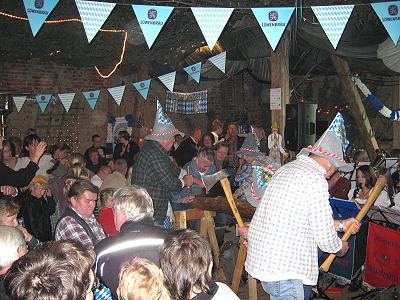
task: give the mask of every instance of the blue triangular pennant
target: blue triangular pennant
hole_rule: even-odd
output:
[[[27,14],[33,36],[35,36],[42,26],[45,21],[52,11],[57,4],[59,0],[45,0],[47,1],[41,0],[23,0],[24,4],[26,13]]]
[[[206,41],[210,50],[212,50],[214,46],[222,32],[234,9],[235,8],[226,8],[204,7],[192,7],[191,9]]]
[[[354,5],[335,5],[333,6],[313,6],[311,7],[326,34],[332,45],[336,49],[346,25],[354,7]]]
[[[184,68],[185,72],[186,71],[198,84],[200,80],[201,70],[202,63],[200,62],[196,64],[194,64],[192,65]]]
[[[273,50],[274,51],[292,15],[294,8],[292,7],[266,7],[264,8],[252,8],[252,11],[265,35]]]
[[[66,111],[68,112],[70,108],[72,103],[75,96],[75,93],[66,93],[64,94],[58,94],[58,96]]]
[[[173,91],[174,85],[176,73],[176,71],[173,71],[173,72],[159,76],[158,78],[172,93]]]
[[[225,73],[226,57],[226,51],[223,52],[208,59],[211,62],[224,73]]]
[[[39,105],[40,108],[42,112],[44,112],[50,101],[50,99],[52,95],[50,94],[39,94],[37,95],[36,96],[36,101]]]
[[[134,11],[141,29],[145,38],[147,44],[150,49],[158,35],[175,7],[161,6],[137,5],[131,5]]]
[[[133,83],[133,85],[140,94],[144,99],[146,102],[148,94],[150,85],[151,83],[151,79],[149,79],[144,81]]]
[[[108,90],[111,95],[119,106],[122,100],[125,89],[125,85],[124,85],[122,86],[121,86],[110,88]]]
[[[157,101],[157,110],[158,122],[165,125],[171,125],[173,124],[170,118],[166,115],[165,114],[162,106],[158,100]]]
[[[398,43],[400,35],[400,14],[399,10],[400,6],[400,1],[392,1],[394,2],[371,3],[371,5],[375,11],[388,33],[394,44]]]
[[[91,91],[83,92],[83,94],[85,97],[92,110],[95,108],[100,92],[100,90],[94,90],[96,91]]]
[[[27,96],[13,96],[13,100],[16,106],[17,110],[17,112],[19,112],[24,104],[26,100]]]
[[[75,0],[75,2],[82,20],[83,24],[87,37],[89,43],[90,43],[106,20],[113,9],[115,7],[116,3],[89,1]]]

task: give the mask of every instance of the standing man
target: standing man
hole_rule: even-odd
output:
[[[214,145],[219,142],[224,140],[221,136],[223,132],[223,124],[220,120],[216,119],[212,121],[211,125],[212,129],[211,134],[213,138],[213,145]]]
[[[68,192],[68,197],[70,201],[70,207],[66,209],[63,217],[61,218],[56,226],[55,235],[55,240],[66,240],[71,239],[81,242],[85,248],[92,249],[100,241],[106,237],[101,226],[95,218],[93,214],[96,205],[98,194],[98,188],[89,181],[87,180],[77,180],[71,187]]]
[[[236,124],[232,123],[230,123],[227,128],[227,132],[225,138],[226,141],[229,145],[229,150],[227,160],[227,169],[230,175],[229,179],[232,187],[233,186],[235,185],[234,180],[237,171],[239,167],[239,159],[236,153],[241,147],[245,139],[246,138],[238,136],[238,128]]]
[[[100,157],[104,159],[106,158],[107,152],[106,148],[103,145],[102,138],[97,134],[95,134],[91,136],[92,146],[87,149],[84,154],[85,160],[88,161],[89,161],[89,151],[93,149],[97,150],[99,154]]]
[[[198,145],[200,141],[202,136],[202,132],[200,128],[194,128],[192,131],[190,136],[181,142],[179,146],[175,152],[174,157],[179,167],[181,167],[181,168],[189,162],[195,157],[196,157],[198,149],[199,149],[199,145]]]
[[[270,296],[270,300],[287,299],[309,299],[312,285],[316,285],[318,277],[318,266],[317,247],[328,253],[335,253],[339,256],[343,256],[348,250],[348,243],[341,240],[337,235],[336,231],[345,231],[352,223],[357,222],[353,234],[358,231],[360,224],[354,219],[340,220],[334,221],[332,217],[332,211],[328,201],[329,197],[327,179],[339,168],[346,168],[347,164],[343,161],[342,143],[332,131],[327,131],[317,142],[314,146],[309,146],[301,151],[296,160],[281,167],[272,178],[253,217],[248,234],[248,253],[246,261],[246,270],[252,276],[260,280],[264,289]],[[245,236],[245,229],[240,232]]]
[[[172,193],[177,193],[181,190],[182,186],[181,180],[178,178],[180,171],[173,163],[168,154],[174,142],[174,136],[177,134],[183,135],[184,134],[177,130],[170,119],[163,113],[163,108],[157,100],[157,108],[154,126],[151,134],[145,137],[147,141],[143,147],[135,163],[132,183],[145,188],[153,200],[154,208],[154,219],[160,225],[165,222],[168,205],[171,199]],[[187,176],[189,182],[191,176]],[[191,185],[192,181],[187,183]]]

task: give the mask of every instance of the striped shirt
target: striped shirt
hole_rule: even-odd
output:
[[[325,170],[315,161],[307,156],[300,155],[296,160],[280,168],[272,179],[251,222],[248,237],[248,252],[246,262],[246,270],[252,276],[262,281],[277,281],[289,279],[301,279],[305,285],[316,285],[318,276],[318,266],[317,247],[327,253],[335,253],[341,249],[342,243],[335,231],[331,208],[329,202],[328,184],[324,176]]]

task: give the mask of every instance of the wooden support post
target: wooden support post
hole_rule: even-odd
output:
[[[280,132],[283,137],[286,117],[286,104],[289,104],[290,100],[289,75],[289,68],[290,32],[290,26],[289,24],[276,49],[271,54],[271,88],[281,88],[281,96],[282,110],[272,110],[271,113],[272,121],[277,121],[280,125]]]
[[[248,275],[248,279],[249,293],[249,300],[257,300],[257,283],[256,279],[255,279],[250,275]]]
[[[244,265],[247,252],[247,247],[241,238],[240,243],[240,245],[233,276],[231,288],[233,292],[237,294],[238,292],[241,277]]]
[[[351,71],[347,62],[341,58],[333,54],[332,53],[331,59],[335,67],[342,84],[342,88],[343,94],[349,103],[350,108],[352,113],[362,141],[365,141],[368,154],[371,161],[375,160],[376,154],[376,149],[379,149],[375,136],[367,115],[358,90],[357,88],[351,79],[352,75]]]

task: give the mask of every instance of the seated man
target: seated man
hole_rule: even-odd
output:
[[[69,300],[93,299],[92,287],[94,282],[94,277],[91,269],[95,258],[93,251],[85,249],[80,242],[70,240],[66,241],[55,241],[46,243],[34,250],[28,253],[13,264],[7,274],[4,284],[6,293],[11,299],[18,300],[26,299]]]
[[[139,300],[146,299],[169,300],[171,299],[164,285],[162,272],[155,264],[144,258],[133,258],[123,264],[119,276],[119,280],[120,282],[117,290],[118,298],[120,300]]]
[[[24,237],[26,242],[26,244],[29,250],[33,249],[39,245],[40,241],[30,234],[23,226],[18,224],[17,216],[20,208],[18,204],[12,201],[7,200],[3,199],[0,199],[0,225],[12,227],[20,230]]]
[[[107,238],[96,245],[95,249],[97,256],[95,267],[95,275],[100,278],[116,297],[116,290],[118,286],[118,275],[120,271],[122,263],[134,257],[141,257],[149,260],[159,266],[159,250],[163,242],[166,231],[162,228],[155,225],[153,217],[154,213],[153,202],[146,190],[138,186],[134,185],[121,188],[114,193],[114,220],[116,228],[120,233],[119,235]]]
[[[126,178],[126,176],[125,178],[128,168],[128,167],[127,163],[125,159],[117,159],[115,162],[115,169],[112,173],[105,177],[100,187],[100,190],[103,190],[107,188],[112,188],[116,189],[124,187],[130,184],[128,182]]]
[[[70,239],[79,241],[87,248],[92,248],[100,241],[106,237],[101,226],[95,218],[93,214],[96,205],[98,194],[98,188],[89,181],[85,180],[77,180],[70,188],[67,195],[70,201],[70,205],[66,210],[63,217],[61,218],[56,226],[55,237],[56,240],[63,240]]]
[[[21,232],[17,229],[12,227],[0,225],[0,250],[1,254],[0,259],[0,299],[5,300],[10,299],[6,296],[4,288],[4,282],[5,276],[14,261],[15,261],[20,257],[26,254],[27,250],[25,240]]]
[[[213,281],[211,272],[213,264],[211,249],[207,241],[197,233],[191,230],[185,229],[172,231],[166,236],[164,244],[160,251],[160,262],[164,277],[164,283],[169,292],[172,299],[219,299],[240,300],[229,287],[223,283]]]

